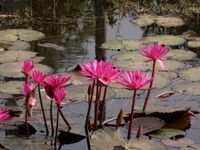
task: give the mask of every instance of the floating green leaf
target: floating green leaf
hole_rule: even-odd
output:
[[[159,17],[155,15],[145,14],[140,16],[136,19],[132,20],[131,21],[131,22],[136,24],[141,27],[149,26],[155,23],[156,22],[156,18]]]
[[[0,91],[4,93],[13,94],[20,94],[20,92],[21,86],[23,82],[21,81],[8,81],[10,82],[6,82],[2,84],[0,84]]]
[[[31,41],[39,40],[45,37],[46,36],[42,33],[34,30],[22,29],[8,29],[0,31],[0,40],[5,41],[18,41],[16,40],[26,41],[30,42]]]
[[[181,71],[180,71],[178,75],[180,76],[180,78],[187,80],[193,81],[197,81],[200,80],[200,67],[195,67],[197,68],[191,68]]]
[[[124,44],[124,49],[129,50],[136,50],[140,49],[144,47],[143,41],[135,40],[125,40],[121,42]]]
[[[182,135],[183,137],[186,133],[184,131],[176,129],[165,128],[163,129],[162,129],[155,133],[150,134],[151,137],[156,138],[162,138],[160,139],[165,138],[170,138]]]
[[[189,51],[181,49],[174,49],[170,50],[170,51],[166,56],[167,59],[182,60],[191,60],[197,56],[197,54],[191,51]]]
[[[146,43],[158,43],[167,45],[172,46],[176,46],[184,44],[186,41],[185,39],[179,36],[169,35],[156,35],[154,36],[150,36],[145,38],[144,40],[146,40]]]
[[[156,24],[160,26],[167,27],[176,27],[181,26],[185,24],[184,22],[181,18],[177,17],[170,17],[164,16],[160,16],[156,18]]]
[[[124,47],[124,43],[123,45],[122,41],[118,40],[112,40],[114,41],[110,41],[103,43],[101,47],[105,49],[109,49],[116,50],[123,49]]]
[[[161,142],[162,144],[173,147],[180,147],[178,148],[182,147],[185,147],[194,143],[194,142],[192,139],[188,138],[184,138],[186,137],[182,138],[178,138],[177,140],[166,139],[162,139]]]
[[[189,41],[188,43],[188,47],[191,48],[200,48],[200,41]]]
[[[196,82],[185,82],[178,84],[172,88],[175,90],[181,91],[185,91],[183,92],[190,95],[200,95],[200,83]]]

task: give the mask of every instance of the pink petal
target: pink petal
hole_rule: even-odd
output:
[[[162,61],[162,60],[159,59],[157,60],[162,70],[164,70],[165,69],[164,64]]]

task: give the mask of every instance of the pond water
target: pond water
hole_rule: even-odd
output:
[[[198,36],[200,35],[199,20],[194,18],[184,18],[188,23],[182,27],[170,28],[161,31],[156,27],[154,26],[150,28],[142,28],[137,25],[130,22],[137,14],[133,12],[128,12],[124,13],[123,11],[111,9],[113,7],[106,3],[96,1],[97,5],[92,1],[71,0],[67,1],[52,0],[51,2],[43,0],[42,1],[36,0],[21,0],[17,1],[11,0],[6,1],[0,1],[0,12],[3,19],[3,14],[10,15],[7,19],[4,19],[0,25],[1,29],[16,28],[25,28],[32,29],[43,32],[46,36],[44,39],[37,41],[31,42],[31,51],[38,52],[40,56],[44,56],[45,58],[42,63],[52,67],[55,73],[59,72],[64,73],[72,66],[76,66],[78,64],[87,62],[94,59],[103,60],[112,60],[111,56],[121,53],[120,51],[105,50],[101,48],[101,44],[107,41],[114,40],[139,40],[146,36],[167,34],[174,35],[180,35],[189,30],[195,31]],[[83,102],[63,107],[63,110],[70,119],[70,121],[76,128],[75,130],[79,128],[83,130],[83,126],[87,109],[87,102]],[[159,105],[166,106],[166,105],[180,107],[190,107],[198,111],[200,107],[199,101],[200,97],[198,96],[189,96],[185,94],[173,97],[169,100],[164,100],[159,102]],[[111,111],[106,115],[110,116],[116,116],[121,107],[127,112],[129,112],[130,98],[125,98],[126,100],[120,98],[113,102],[113,100],[108,102],[108,108]],[[197,115],[192,121],[191,127],[186,131],[187,137],[192,138],[195,142],[200,144],[200,115]],[[74,150],[88,150],[85,139],[75,144],[63,145],[61,149]],[[54,43],[65,49],[61,51],[52,48],[45,48],[37,45],[43,43]],[[172,86],[179,82],[179,79],[173,79],[174,82],[168,86],[155,91],[151,94],[154,96],[166,90],[170,90]],[[186,61],[187,66],[198,66],[200,62],[197,58],[195,61]],[[189,49],[195,52],[200,59],[199,49]],[[185,43],[184,45],[178,46],[174,48],[188,49]],[[14,17],[12,20],[12,15],[20,16],[22,18]],[[171,150],[179,148],[168,147]],[[140,99],[144,98],[144,95],[140,95]],[[138,101],[137,101],[138,105],[142,104]]]

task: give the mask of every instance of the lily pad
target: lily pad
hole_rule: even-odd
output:
[[[166,146],[161,144],[161,143],[154,142],[153,140],[141,140],[135,139],[137,140],[132,140],[128,142],[128,143],[125,147],[129,150],[167,150],[167,147]]]
[[[191,60],[197,56],[197,54],[191,51],[189,51],[181,49],[174,49],[170,50],[170,51],[166,56],[167,59],[180,60]]]
[[[28,138],[12,137],[4,137],[0,138],[0,144],[4,146],[6,149],[17,150],[31,150],[40,149],[51,150],[51,148],[50,144],[46,144],[46,142],[49,140],[44,140],[45,138],[38,140],[34,141],[34,137],[32,140],[32,138],[26,139]]]
[[[46,48],[50,48],[54,49],[58,51],[64,51],[65,48],[62,46],[56,45],[58,44],[50,43],[39,43],[38,46],[45,47]]]
[[[42,33],[34,30],[24,29],[8,29],[0,31],[0,40],[5,41],[15,41],[19,40],[24,41],[29,41],[27,42],[39,40],[44,38],[46,36]]]
[[[0,67],[0,75],[3,76],[17,78],[25,77],[24,76],[21,72],[21,68],[19,63],[3,63],[5,64],[1,64]],[[52,71],[53,70],[49,67],[45,65],[39,64],[35,64],[35,67],[33,68],[40,70],[40,71],[48,73]],[[7,69],[8,68],[10,69]]]
[[[200,144],[195,144],[197,143],[193,144],[192,144],[186,147],[182,148],[179,149],[181,150],[200,150]]]
[[[85,77],[80,75],[80,72],[74,71],[68,71],[70,72],[66,72],[71,76],[71,79],[70,79],[73,85],[82,85],[89,84],[91,83],[87,83],[88,78]]]
[[[181,68],[184,68],[185,64],[181,62],[174,60],[164,60],[166,61],[162,61],[164,62],[165,70],[174,71]],[[160,69],[160,67],[157,63],[156,68],[159,69]]]
[[[144,47],[143,41],[135,40],[125,40],[121,42],[124,44],[124,48],[127,50],[136,50],[140,49]]]
[[[140,16],[136,19],[130,21],[135,24],[136,24],[141,27],[149,26],[155,23],[156,19],[158,16],[155,15],[145,14]]]
[[[143,134],[147,134],[147,133],[155,131],[161,129],[165,124],[166,123],[162,120],[158,118],[152,117],[141,117],[134,119],[133,124],[133,130],[136,134],[141,124],[143,128]],[[128,131],[129,125],[129,121],[128,123],[125,127]]]
[[[20,51],[6,51],[0,54],[0,63],[16,62],[21,62],[27,59],[29,59],[35,57],[37,53],[36,52],[28,51],[24,51],[18,50]]]
[[[184,93],[191,95],[200,95],[200,83],[196,82],[185,82],[178,84],[172,88],[175,90],[179,90],[184,91]]]
[[[188,43],[188,47],[191,48],[200,48],[200,41],[189,41]]]
[[[118,130],[111,128],[105,127],[104,129],[100,129],[94,132],[91,137],[91,146],[92,150],[113,150],[115,146],[123,146],[127,143],[126,142],[120,133],[119,130]]]
[[[14,41],[16,42],[12,42],[12,46],[9,47],[8,50],[15,50],[13,51],[19,50],[23,51],[30,50],[30,44],[28,42],[20,41]]]
[[[8,81],[10,82],[6,82],[2,84],[0,84],[0,91],[4,93],[15,94],[20,94],[20,92],[21,86],[23,82],[21,81]]]
[[[118,40],[112,40],[114,41],[110,41],[103,43],[101,47],[105,49],[119,50],[124,48],[124,43],[123,45],[122,41]]]
[[[176,27],[181,26],[185,24],[183,20],[181,18],[177,17],[172,17],[158,16],[160,17],[156,18],[156,23],[158,26],[169,27]]]
[[[150,36],[145,38],[144,41],[145,39],[147,43],[158,43],[167,45],[172,46],[176,46],[184,44],[186,41],[185,39],[179,36],[169,35],[156,35],[154,36]]]
[[[166,138],[170,138],[178,136],[182,135],[180,136],[185,136],[186,134],[184,131],[176,129],[165,128],[163,129],[162,129],[155,133],[150,134],[151,137],[156,138],[161,138],[159,139]]]
[[[197,68],[191,68],[184,70],[180,72],[179,72],[178,76],[179,74],[180,78],[187,80],[193,81],[197,81],[200,80],[200,74],[199,76],[200,71],[200,67],[195,67]]]
[[[121,61],[125,60],[138,61],[145,62],[143,61],[148,60],[137,51],[131,51],[133,52],[128,52],[116,54],[112,56],[112,60],[113,59]]]
[[[161,143],[168,146],[175,147],[180,147],[178,148],[183,147],[185,147],[194,143],[194,141],[192,139],[184,137],[185,138],[180,138],[176,140],[166,139],[161,140]]]

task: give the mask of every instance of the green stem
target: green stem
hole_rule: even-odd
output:
[[[94,125],[94,130],[98,129],[97,128],[98,117],[99,111],[100,99],[101,93],[102,85],[98,80],[97,82],[97,88],[99,85],[100,87],[98,91],[98,87],[97,90],[96,97],[95,106],[95,110]]]
[[[40,85],[38,83],[38,90],[40,103],[42,112],[43,118],[45,124],[46,134],[47,136],[49,133],[49,132],[48,128],[45,114],[42,100],[40,89]]]
[[[151,87],[152,89],[154,79],[150,82],[148,93],[147,91],[147,93],[143,107],[142,111],[144,112],[146,109],[148,102],[151,91]],[[155,72],[156,62],[157,61],[153,61],[152,75],[151,77],[154,78]]]
[[[105,85],[104,93],[103,97],[102,108],[100,122],[100,126],[103,127],[103,121],[105,120],[104,115],[106,112],[106,97],[107,89],[107,85]]]
[[[50,115],[51,129],[52,132],[51,133],[52,138],[54,135],[54,130],[53,117],[53,100],[51,100],[50,107]]]
[[[59,108],[60,106],[58,104],[57,109],[57,113],[56,126],[56,130],[55,135],[54,144],[56,147],[57,141],[58,130],[59,116]]]
[[[91,111],[92,102],[94,91],[95,84],[95,80],[94,79],[92,86],[91,96],[88,98],[88,104],[89,102],[88,109],[85,123],[85,127],[88,128],[89,124],[90,111]]]
[[[131,131],[133,127],[134,111],[135,103],[137,90],[134,90],[134,92],[132,100],[132,104],[131,113],[129,126],[128,130],[128,134],[127,139],[130,140],[131,138]]]

